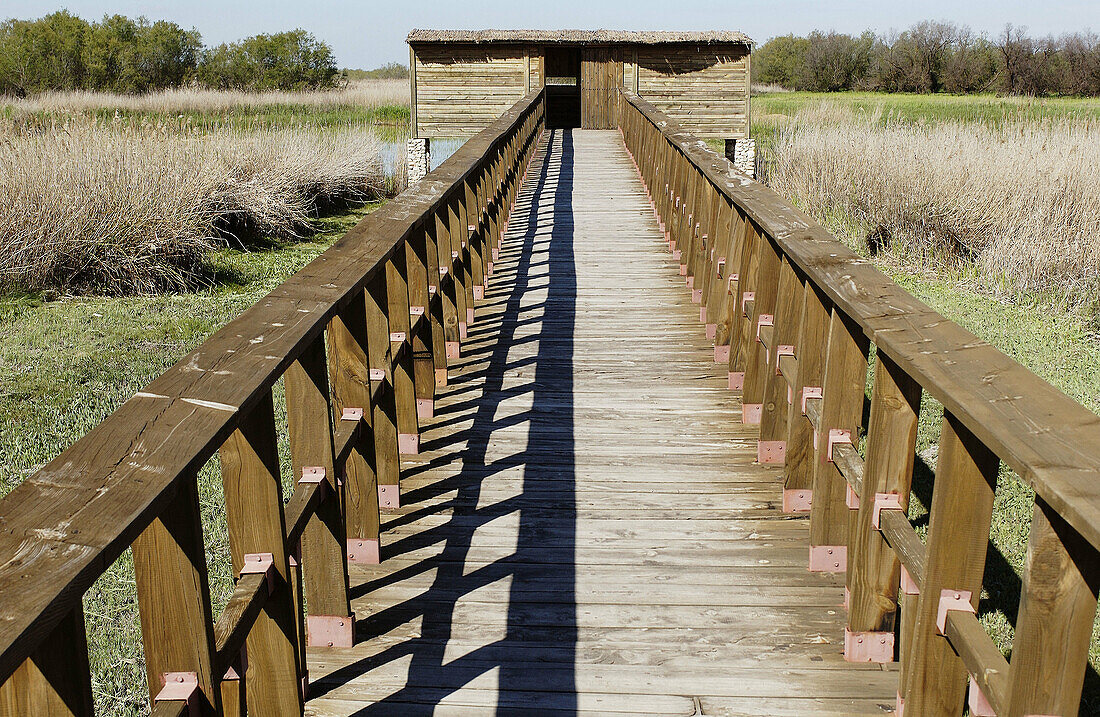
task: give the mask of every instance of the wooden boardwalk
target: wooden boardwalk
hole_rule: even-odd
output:
[[[532,165],[463,356],[422,435],[422,453],[402,474],[403,507],[383,517],[383,565],[373,568],[351,565],[353,606],[359,621],[354,649],[309,649],[310,715],[524,714],[799,715],[886,714],[894,707],[897,679],[892,667],[843,661],[843,577],[807,572],[808,521],[781,514],[781,470],[755,464],[757,428],[740,424],[740,400],[726,388],[725,367],[712,364],[712,350],[617,131],[579,130],[549,133],[550,143]]]

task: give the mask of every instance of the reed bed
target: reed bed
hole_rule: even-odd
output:
[[[320,206],[338,200],[359,200],[382,195],[387,189],[379,139],[368,125],[333,128],[238,129],[230,126],[190,132],[164,124],[103,123],[78,115],[32,130],[12,122],[0,129],[0,287],[21,290],[54,287],[110,293],[144,293],[191,287],[199,278],[198,266],[208,249],[245,234],[293,236],[305,228]]]
[[[28,98],[8,98],[3,102],[12,116],[45,113],[81,113],[111,110],[123,112],[165,114],[182,112],[209,113],[259,109],[277,106],[291,106],[325,109],[348,107],[363,109],[410,105],[410,88],[408,80],[368,80],[350,81],[346,87],[331,90],[250,92],[244,91],[226,91],[196,88],[179,88],[138,95],[123,95],[92,91],[48,92]]]
[[[831,102],[804,109],[777,127],[766,157],[766,181],[777,191],[793,200],[860,250],[893,258],[921,267],[945,269],[974,280],[982,288],[1002,296],[1047,302],[1097,313],[1100,290],[1100,124],[1089,118],[1008,119],[995,125],[954,121],[923,123],[883,116],[881,110],[860,113]]]

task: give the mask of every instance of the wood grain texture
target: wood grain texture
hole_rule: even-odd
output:
[[[903,692],[907,711],[913,709],[916,714],[945,717],[961,713],[968,675],[959,658],[943,635],[937,633],[936,619],[942,590],[971,591],[971,604],[976,608],[980,594],[998,467],[998,459],[949,413],[945,413],[939,448],[927,541],[926,571],[917,605],[912,647],[906,656],[906,680]]]
[[[884,715],[894,702],[895,674],[878,666],[851,665],[842,659],[842,581],[804,570],[807,521],[780,514],[780,471],[755,464],[755,429],[737,423],[738,401],[726,388],[725,366],[713,364],[711,346],[616,131],[556,132],[521,186],[487,296],[448,386],[440,390],[436,416],[424,425],[423,453],[405,465],[402,480],[409,503],[385,518],[386,543],[382,566],[352,566],[354,609],[361,619],[358,645],[347,651],[310,650],[311,715],[343,715],[363,710],[380,714],[692,714],[695,697],[713,714],[796,714],[800,708],[827,714]]]

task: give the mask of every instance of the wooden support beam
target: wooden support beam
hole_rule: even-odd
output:
[[[213,663],[214,643],[210,592],[197,489],[197,478],[191,474],[177,481],[177,493],[150,526],[145,529],[132,545],[135,579],[139,604],[150,705],[161,690],[164,674],[174,672],[196,672],[204,710],[220,710],[219,675]]]
[[[239,575],[245,563],[245,555],[271,553],[275,574],[273,589],[247,638],[248,662],[245,678],[249,712],[260,714],[303,714],[303,699],[301,677],[303,669],[299,662],[297,607],[291,590],[289,556],[285,545],[284,520],[274,410],[270,394],[266,394],[247,415],[241,417],[237,428],[219,451],[234,573]]]
[[[911,649],[903,658],[907,663],[904,690],[904,709],[909,714],[945,717],[961,715],[968,673],[943,634],[938,632],[937,619],[942,592],[948,590],[963,595],[969,592],[971,605],[976,609],[981,588],[998,467],[998,459],[951,414],[945,411],[928,532],[926,573],[918,601]]]
[[[83,609],[78,601],[78,607],[64,616],[31,654],[0,687],[0,715],[46,715],[62,717],[92,717],[94,712]]]

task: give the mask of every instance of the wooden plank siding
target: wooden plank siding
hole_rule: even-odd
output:
[[[680,124],[684,130],[700,138],[740,138],[749,136],[748,116],[748,50],[742,46],[715,47],[711,46],[639,46],[637,50],[638,94]]]
[[[416,135],[422,137],[465,137],[477,134],[525,95],[528,79],[526,52],[525,47],[513,45],[464,46],[460,45],[414,47],[416,90]]]
[[[417,137],[464,137],[474,135],[526,93],[544,85],[547,47],[560,47],[581,54],[581,127],[606,129],[615,127],[616,89],[621,87],[640,95],[698,137],[723,139],[749,136],[749,48],[742,44],[616,44],[552,45],[487,42],[413,44],[413,120]]]

